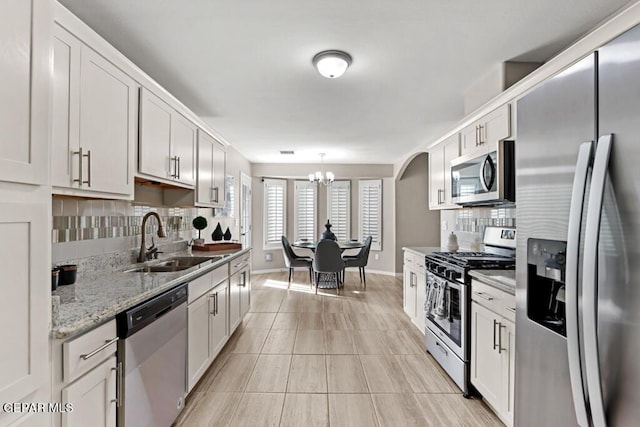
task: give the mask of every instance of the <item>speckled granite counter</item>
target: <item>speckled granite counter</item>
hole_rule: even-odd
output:
[[[202,256],[213,257],[219,255],[223,255],[223,259],[218,259],[213,262],[209,261],[184,270],[175,272],[145,273],[123,272],[144,264],[132,265],[118,271],[104,271],[93,274],[88,274],[73,285],[61,286],[51,295],[60,297],[60,304],[57,318],[52,319],[51,338],[63,339],[90,329],[115,317],[116,314],[136,305],[177,285],[191,280],[227,263],[231,260],[251,250],[244,249],[230,254],[220,254],[210,252],[174,253],[164,259],[176,256]]]
[[[403,247],[402,249],[405,251],[409,251],[414,253],[415,254],[423,256],[428,254],[428,253],[444,251],[439,247]]]
[[[515,277],[515,270],[470,270],[469,274],[473,277],[491,286],[513,295],[515,295],[516,282]]]

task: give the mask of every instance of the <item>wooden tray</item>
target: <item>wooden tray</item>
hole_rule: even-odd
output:
[[[202,246],[198,245],[194,245],[192,250],[201,251],[218,251],[237,250],[242,249],[242,244],[240,243],[220,242],[222,243],[208,243]]]

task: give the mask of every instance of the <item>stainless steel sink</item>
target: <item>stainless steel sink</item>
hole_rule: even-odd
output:
[[[175,257],[150,265],[135,268],[124,271],[128,273],[153,272],[172,272],[184,270],[200,264],[218,260],[222,258],[221,256],[215,256],[211,257]]]

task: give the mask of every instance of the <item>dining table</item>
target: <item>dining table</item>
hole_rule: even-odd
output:
[[[364,247],[364,243],[359,241],[349,240],[351,241],[336,241],[342,252],[349,249],[359,249]],[[314,251],[317,245],[317,241],[307,241],[299,240],[292,243],[293,247],[304,249],[309,249]]]

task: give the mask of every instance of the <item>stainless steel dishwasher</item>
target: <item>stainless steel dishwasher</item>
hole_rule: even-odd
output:
[[[117,413],[118,427],[170,427],[183,407],[186,394],[187,309],[187,285],[183,284],[149,300],[116,316],[118,329],[118,361],[123,364],[118,382],[120,400]]]

